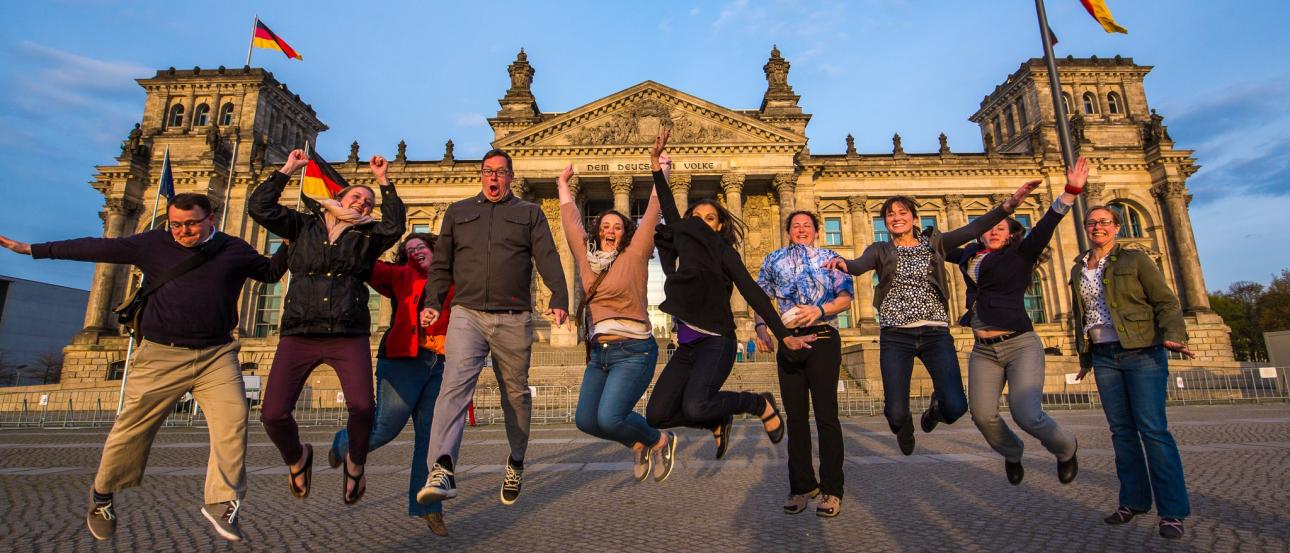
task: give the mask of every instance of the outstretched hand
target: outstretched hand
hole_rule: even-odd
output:
[[[1025,199],[1028,194],[1034,190],[1041,184],[1042,180],[1036,179],[1025,183],[1015,192],[1013,196],[1004,202],[1004,209],[1009,212],[1015,211]]]
[[[369,162],[369,166],[378,183],[383,186],[390,184],[387,178],[388,163],[386,159],[380,155],[374,155]]]
[[[670,135],[670,128],[666,127],[662,127],[653,144],[651,152],[651,156],[652,160],[658,160],[663,153]]]
[[[303,149],[294,149],[288,156],[280,172],[287,175],[292,175],[301,168],[308,164],[309,160]]]
[[[568,164],[561,172],[557,179],[557,184],[562,187],[567,187],[570,179],[574,174],[574,169],[572,164]]]
[[[1067,170],[1066,192],[1073,194],[1077,194],[1081,193],[1086,184],[1089,172],[1089,166],[1086,158],[1079,157],[1074,165]]]
[[[31,251],[30,244],[10,239],[4,236],[0,236],[0,246],[19,254],[30,255]]]

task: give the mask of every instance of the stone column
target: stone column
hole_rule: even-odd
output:
[[[630,203],[630,195],[633,185],[633,177],[629,175],[614,175],[610,177],[610,186],[613,194],[614,206],[615,210],[629,217],[631,216]]]
[[[721,178],[721,185],[725,194],[726,208],[733,216],[742,220],[742,190],[746,177],[744,173],[732,173],[724,173]],[[747,304],[743,297],[736,291],[732,296],[732,310],[736,316],[744,315],[747,311]],[[742,257],[745,245],[741,244],[737,249]]]
[[[574,316],[578,298],[574,293],[578,286],[578,277],[568,241],[564,239],[558,198],[539,198],[538,202],[548,221],[560,260],[569,299],[568,312],[570,317]],[[561,327],[557,327],[550,320],[550,344],[554,346],[572,346],[578,343],[577,327],[569,323]],[[534,305],[538,313],[544,313],[549,308],[545,301]],[[542,285],[550,289],[551,283],[541,280]],[[534,270],[535,278],[540,279],[540,275]]]
[[[194,122],[195,110],[195,91],[190,89],[190,90],[185,103],[185,110],[183,127],[186,132],[191,130]]]
[[[774,175],[772,184],[778,195],[778,202],[780,209],[779,217],[786,217],[795,210],[795,204],[796,182],[795,175],[788,173],[782,173]],[[781,219],[777,219],[780,228],[781,240],[782,243],[788,243],[784,228],[786,220]]]
[[[866,208],[867,196],[863,195],[855,195],[847,197],[847,204],[852,227],[855,256],[858,257],[873,240],[871,216]],[[853,302],[857,315],[858,323],[863,322],[872,323],[875,319],[875,313],[873,305],[874,292],[873,287],[873,274],[870,272],[855,278],[856,297]]]
[[[118,273],[116,264],[98,263],[95,267],[92,287],[88,300],[82,333],[107,333],[112,331],[115,325],[109,323],[110,303],[117,286],[116,277]],[[104,238],[117,238],[122,237],[128,217],[139,209],[139,204],[122,199],[110,199],[105,202],[106,221]]]
[[[946,265],[946,271],[951,274],[951,296],[949,301],[952,311],[949,315],[952,319],[959,313],[966,309],[965,300],[966,284],[961,271],[956,268]],[[963,209],[962,204],[965,198],[962,194],[947,194],[945,198],[946,220],[946,230],[958,229],[967,224],[967,218]]]
[[[692,175],[683,173],[672,173],[670,177],[669,182],[674,200],[680,213],[684,214],[688,207],[688,197],[692,184]]]
[[[1174,255],[1174,265],[1180,276],[1182,287],[1180,297],[1184,310],[1189,313],[1206,312],[1211,311],[1195,241],[1188,208],[1188,193],[1184,182],[1180,180],[1167,180],[1154,186],[1152,192],[1163,205],[1168,220]]]

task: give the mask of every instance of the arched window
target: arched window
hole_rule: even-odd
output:
[[[1120,96],[1115,92],[1111,92],[1107,95],[1108,111],[1111,114],[1121,114],[1123,110]]]
[[[284,288],[282,281],[274,283],[268,283],[260,284],[255,295],[255,310],[252,320],[251,337],[267,337],[278,331],[282,309]],[[265,249],[267,255],[271,255],[284,244],[281,238],[273,234],[269,234]]]
[[[220,111],[219,120],[219,125],[224,126],[232,125],[234,107],[233,103],[230,102],[223,105]]]
[[[207,126],[210,122],[210,106],[204,103],[197,106],[194,113],[194,126]]]
[[[1026,290],[1023,299],[1024,307],[1029,317],[1033,323],[1046,323],[1046,318],[1044,308],[1042,285],[1042,279],[1037,271],[1032,274],[1031,284]]]
[[[1118,202],[1108,204],[1108,207],[1117,213],[1123,223],[1119,232],[1116,238],[1143,238],[1142,217],[1136,209],[1129,205]]]
[[[1064,92],[1061,94],[1062,100],[1062,107],[1065,115],[1069,116],[1071,109],[1071,98],[1069,94]]]
[[[169,117],[168,118],[168,126],[173,127],[178,127],[183,125],[183,118],[185,110],[183,104],[176,104],[171,108]]]
[[[1097,102],[1096,96],[1092,92],[1087,92],[1082,96],[1083,102],[1084,114],[1094,114],[1098,113]]]

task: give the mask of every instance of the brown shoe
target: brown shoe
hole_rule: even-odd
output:
[[[840,512],[840,508],[841,504],[840,497],[827,494],[823,494],[817,504],[816,515],[822,517],[836,517]]]
[[[798,514],[806,510],[809,504],[809,500],[818,496],[820,492],[818,488],[804,494],[798,494],[790,495],[783,505],[783,509],[786,514]]]
[[[435,536],[446,537],[448,534],[442,513],[430,513],[421,516],[426,522],[429,529]]]

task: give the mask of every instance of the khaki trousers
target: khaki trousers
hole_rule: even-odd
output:
[[[242,498],[246,491],[245,457],[247,442],[247,404],[238,362],[239,344],[236,340],[224,345],[200,349],[172,347],[144,340],[137,349],[129,370],[123,408],[107,438],[94,484],[95,490],[101,493],[113,493],[139,484],[142,480],[151,446],[159,429],[183,394],[190,392],[205,415],[208,425],[210,449],[204,492],[206,504],[220,503]]]

